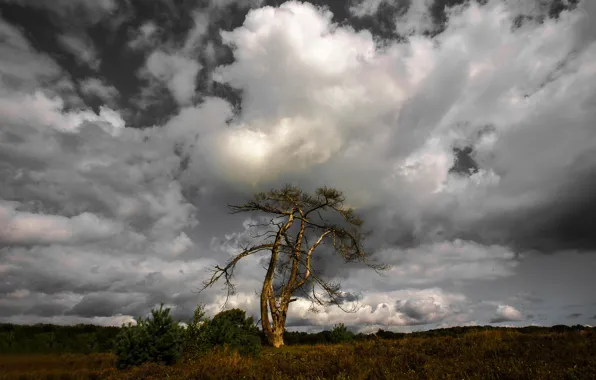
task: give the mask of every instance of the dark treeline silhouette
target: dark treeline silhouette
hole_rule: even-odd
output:
[[[108,327],[92,325],[85,325],[63,326],[47,324],[28,325],[0,324],[0,354],[34,354],[99,353],[112,351],[115,338],[122,329],[119,327]],[[592,329],[581,325],[568,326],[562,325],[557,325],[550,327],[531,326],[518,328],[509,328],[494,326],[477,326],[445,328],[408,333],[398,333],[379,329],[375,334],[354,334],[351,341],[383,340],[396,340],[408,337],[454,337],[470,333],[494,330],[504,330],[515,331],[526,334],[553,333],[565,333]],[[284,331],[284,340],[287,345],[304,345],[327,344],[335,343],[332,331],[327,330],[315,333]],[[260,331],[263,343],[267,343],[265,335]]]
[[[82,353],[86,354],[108,352],[112,350],[114,339],[121,329],[120,327],[110,327],[91,325],[77,325],[65,326],[46,324],[26,325],[0,324],[0,354],[53,354]]]
[[[442,337],[451,336],[453,337],[473,332],[479,332],[493,330],[502,330],[515,331],[528,334],[543,333],[580,331],[591,328],[580,325],[569,326],[563,325],[556,325],[551,327],[531,326],[516,328],[511,328],[487,325],[485,326],[469,326],[444,328],[415,332],[406,333],[387,331],[380,328],[376,333],[368,334],[359,333],[354,335],[353,341],[363,341],[379,339],[393,340],[408,337]],[[284,336],[284,340],[290,345],[313,344],[324,344],[333,343],[331,331],[327,330],[316,333],[296,332],[285,331]]]

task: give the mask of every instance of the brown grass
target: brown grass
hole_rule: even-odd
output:
[[[115,367],[115,357],[111,354],[106,353],[104,354],[97,354],[83,355],[75,354],[53,355],[6,355],[0,356],[0,379],[20,379],[24,380],[35,379],[101,379],[100,374],[104,371],[112,371]]]
[[[114,369],[114,357],[108,354],[48,356],[0,356],[0,379],[298,379],[522,379],[596,379],[596,331],[524,334],[514,331],[499,330],[467,333],[456,337],[410,337],[393,341],[374,341],[340,345],[290,346],[277,350],[266,348],[259,359],[245,358],[221,352],[214,352],[199,360],[187,359],[172,367],[150,364],[124,371]]]

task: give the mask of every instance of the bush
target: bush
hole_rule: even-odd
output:
[[[343,323],[338,324],[334,326],[334,327],[330,334],[330,338],[331,343],[341,343],[353,340],[354,338],[354,334],[345,327]]]
[[[254,324],[253,317],[246,318],[245,311],[238,309],[232,309],[218,313],[212,320],[205,319],[203,309],[200,305],[195,311],[193,320],[188,325],[185,338],[185,353],[191,355],[202,355],[215,348],[228,348],[238,352],[240,355],[257,357],[260,353],[261,347],[261,341],[258,328]]]
[[[117,368],[121,369],[139,365],[148,362],[152,362],[170,365],[174,364],[180,358],[183,340],[182,330],[169,314],[170,308],[163,310],[163,303],[158,310],[152,310],[152,317],[145,320],[141,317],[138,318],[136,326],[129,323],[126,327],[123,325],[122,330],[116,338],[115,347],[115,354],[117,358],[116,364]]]
[[[186,356],[199,356],[204,354],[213,348],[209,334],[209,330],[207,325],[209,321],[205,316],[203,305],[199,305],[195,311],[192,320],[187,323],[187,327],[184,333],[184,344],[183,351]]]

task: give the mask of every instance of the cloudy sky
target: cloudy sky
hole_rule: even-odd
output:
[[[374,232],[365,245],[375,258],[393,266],[382,276],[321,253],[316,264],[360,299],[360,311],[348,315],[334,307],[312,314],[305,299],[291,304],[288,328],[315,331],[342,322],[357,331],[410,331],[458,325],[596,324],[596,222],[596,2],[588,0],[374,0],[290,2],[261,0],[0,0],[0,322],[118,325],[164,301],[179,318],[188,318],[198,303],[205,303],[211,315],[218,311],[226,294],[219,285],[197,295],[209,267],[226,262],[251,232],[252,215],[230,215],[225,205],[242,203],[255,192],[291,183],[310,191],[324,185],[339,188]],[[243,260],[236,272],[239,293],[228,304],[258,315],[256,292],[264,272],[261,256]]]

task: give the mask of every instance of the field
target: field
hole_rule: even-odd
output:
[[[379,339],[334,345],[310,345],[288,346],[278,350],[265,348],[259,358],[244,358],[232,353],[214,352],[199,360],[187,358],[172,367],[150,364],[124,371],[117,371],[114,366],[115,358],[109,353],[50,355],[0,355],[0,379],[228,379],[406,379],[596,379],[596,333],[594,329],[578,331],[524,333],[511,329],[494,330],[469,332],[454,336],[407,337],[394,340]]]

